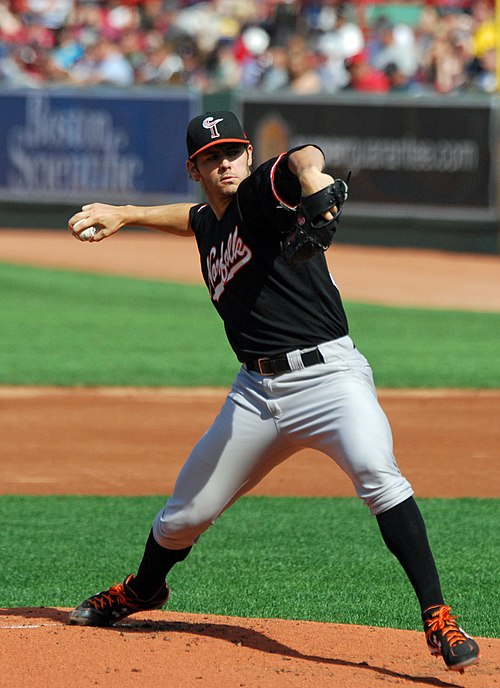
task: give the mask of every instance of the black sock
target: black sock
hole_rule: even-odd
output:
[[[384,541],[391,552],[399,561],[411,582],[423,611],[430,606],[444,603],[439,578],[434,559],[428,540],[424,521],[414,498],[411,497],[395,507],[377,516],[378,524]]]
[[[159,545],[154,538],[152,530],[151,530],[146,544],[144,554],[137,573],[134,578],[131,586],[134,592],[141,598],[147,600],[155,595],[165,582],[166,577],[168,573],[175,564],[185,559],[189,554],[191,547],[178,550],[167,549]]]

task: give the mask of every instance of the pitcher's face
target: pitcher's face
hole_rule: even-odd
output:
[[[219,145],[215,145],[203,151],[192,161],[188,161],[188,170],[191,176],[195,181],[199,181],[208,198],[214,195],[225,197],[234,195],[240,183],[250,175],[252,159],[252,146],[239,143],[224,143]]]

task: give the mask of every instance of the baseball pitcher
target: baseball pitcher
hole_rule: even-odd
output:
[[[264,163],[252,172],[252,146],[236,116],[231,111],[208,112],[191,120],[187,132],[187,172],[203,189],[206,203],[142,207],[87,204],[69,220],[69,230],[81,241],[101,242],[128,224],[195,238],[200,257],[202,272],[212,303],[223,321],[228,340],[241,366],[216,420],[193,449],[180,472],[173,493],[155,519],[138,570],[121,583],[84,601],[70,615],[71,624],[109,626],[137,611],[161,608],[169,598],[166,576],[175,564],[184,560],[205,530],[232,504],[293,453],[307,446],[319,450],[332,459],[350,478],[356,492],[377,520],[384,542],[403,567],[418,600],[428,647],[433,655],[441,656],[448,668],[459,672],[479,661],[479,645],[459,627],[443,598],[440,582],[422,518],[410,484],[400,472],[393,453],[391,429],[378,400],[369,363],[352,341],[339,290],[328,270],[324,253],[333,241],[348,194],[348,183],[325,173],[323,152],[313,144],[296,147]]]

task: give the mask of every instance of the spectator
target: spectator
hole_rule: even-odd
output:
[[[430,67],[429,78],[436,92],[442,94],[453,93],[466,88],[468,83],[467,70],[471,55],[467,40],[467,35],[463,33],[463,28],[460,24],[461,14],[452,13],[443,18],[430,51]]]
[[[287,61],[288,81],[287,88],[294,93],[304,95],[318,93],[322,90],[322,82],[318,71],[315,67],[311,53],[308,51],[306,42],[301,36],[293,36],[289,41],[287,47]]]
[[[343,5],[337,9],[332,27],[318,38],[318,53],[325,59],[320,67],[320,72],[324,89],[333,92],[344,88],[349,82],[350,78],[345,66],[347,60],[360,53],[364,50],[365,40],[360,28],[352,19],[351,9]]]
[[[424,89],[428,83],[431,86],[433,66],[432,65],[432,51],[434,42],[439,31],[439,25],[440,19],[437,10],[433,7],[426,5],[422,10],[420,21],[415,33],[416,39],[416,48],[418,64],[417,80]]]
[[[385,66],[384,72],[389,82],[389,90],[392,92],[407,93],[411,91],[413,87],[413,82],[409,80],[407,76],[401,71],[397,64],[393,63],[390,63]]]
[[[241,86],[244,88],[254,88],[259,85],[269,64],[269,60],[267,53],[270,43],[270,37],[266,30],[261,27],[252,25],[245,28],[235,43],[234,48],[234,52],[235,58],[239,65],[241,70]]]
[[[411,28],[403,24],[399,24],[395,25],[386,19],[382,19],[377,26],[377,39],[371,47],[372,50],[370,60],[372,66],[381,71],[385,71],[388,65],[395,65],[398,71],[408,79],[414,77],[418,69],[418,63],[417,54],[415,46],[415,36]]]
[[[218,43],[208,61],[207,67],[209,76],[209,90],[213,92],[224,90],[237,88],[242,82],[242,71],[241,66],[236,59],[234,52],[234,41],[222,38]]]
[[[495,20],[493,7],[487,2],[481,0],[473,4],[472,13],[472,55],[469,67],[472,83],[478,90],[492,93],[497,90],[496,41],[497,41]]]
[[[477,73],[473,78],[473,85],[477,87],[478,90],[489,93],[494,93],[498,90],[496,56],[496,50],[491,49],[485,51],[477,61],[478,69]]]
[[[9,0],[0,0],[0,41],[16,41],[18,37],[22,34],[23,26],[21,19],[16,14],[11,11]]]
[[[287,66],[288,57],[286,47],[279,45],[271,45],[267,53],[268,59],[268,63],[259,86],[263,90],[267,92],[273,91],[277,91],[287,88],[289,77]]]
[[[87,86],[100,85],[111,85],[123,87],[131,86],[134,81],[134,75],[132,67],[120,51],[118,45],[109,39],[103,37],[94,44],[87,47],[83,59],[76,64],[71,76],[73,81],[78,84]]]
[[[91,2],[78,2],[75,8],[74,17],[70,27],[74,29],[75,34],[81,42],[83,46],[88,46],[96,42],[101,36],[106,34],[108,29],[107,11],[105,7]]]
[[[24,17],[25,21],[29,24],[40,24],[45,27],[56,30],[64,27],[67,23],[73,8],[73,0],[26,0],[25,4]]]
[[[349,58],[346,62],[346,67],[349,74],[349,83],[347,88],[356,91],[378,93],[386,93],[390,91],[391,85],[389,79],[385,73],[372,67],[369,63],[366,53],[362,52]]]
[[[81,59],[84,53],[84,47],[75,34],[75,30],[66,27],[59,32],[57,44],[51,51],[50,56],[55,72],[60,71],[62,79],[68,72],[79,59]]]
[[[131,65],[134,71],[134,80],[135,82],[137,72],[144,64],[146,60],[146,52],[148,48],[147,37],[146,33],[141,29],[137,27],[131,27],[122,32],[117,40],[120,50],[123,55]]]
[[[356,90],[384,93],[389,90],[420,91],[443,94],[468,90],[490,93],[496,91],[496,41],[493,0],[444,0],[421,3],[421,23],[414,28],[397,21],[391,26],[383,19],[370,26],[365,2],[348,3],[336,0],[205,0],[31,0],[0,0],[0,81],[38,86],[48,83],[135,85],[140,84],[178,84],[209,92],[234,88],[258,88],[268,91],[287,89],[298,94],[335,92],[346,87]]]
[[[138,70],[136,78],[137,82],[141,84],[157,85],[176,84],[182,83],[183,62],[171,43],[160,38],[158,42],[153,43],[146,53],[146,58],[144,63]]]
[[[177,47],[177,51],[182,61],[182,84],[201,91],[208,90],[209,80],[204,55],[196,41],[190,37],[186,37],[180,41]]]
[[[25,55],[26,51],[17,46],[9,52],[0,47],[0,81],[15,87],[36,87],[40,86],[40,79],[35,75],[31,73],[27,66],[26,56]]]
[[[476,57],[482,58],[485,53],[496,48],[496,34],[494,9],[489,3],[482,0],[478,0],[472,7],[472,30],[473,52]]]

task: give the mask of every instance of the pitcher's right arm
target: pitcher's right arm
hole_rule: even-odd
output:
[[[101,203],[92,203],[83,206],[81,211],[72,216],[68,222],[68,228],[76,238],[85,241],[98,242],[110,236],[125,226],[134,226],[152,229],[181,236],[192,236],[192,231],[189,221],[189,212],[194,203],[182,203],[157,206],[113,205]],[[80,236],[83,231],[95,226],[96,232],[89,240]]]

